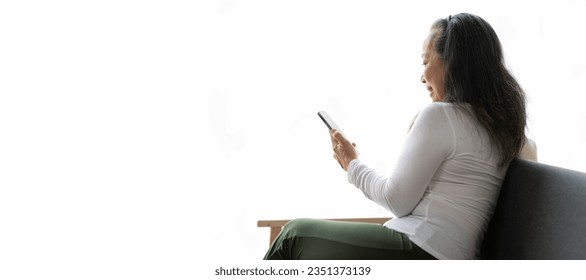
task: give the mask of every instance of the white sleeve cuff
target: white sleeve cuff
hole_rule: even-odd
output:
[[[361,163],[359,159],[354,159],[349,163],[347,171],[347,178],[350,184],[355,184],[356,181],[355,174],[357,172],[357,168],[360,164]]]

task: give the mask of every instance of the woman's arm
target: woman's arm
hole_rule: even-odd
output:
[[[437,170],[443,162],[455,149],[455,138],[452,126],[444,110],[445,104],[429,104],[419,115],[408,134],[394,170],[390,176],[383,175],[371,169],[357,159],[352,160],[348,166],[348,180],[361,190],[370,199],[389,210],[398,217],[408,215],[420,201],[426,189]]]

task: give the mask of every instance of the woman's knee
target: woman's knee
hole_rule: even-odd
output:
[[[320,221],[315,219],[302,218],[298,218],[290,221],[283,228],[282,233],[289,237],[296,236],[304,236],[311,235],[315,230]]]

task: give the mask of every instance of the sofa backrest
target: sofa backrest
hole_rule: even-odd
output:
[[[496,208],[486,233],[481,252],[481,259],[586,259],[586,173],[566,169],[524,160],[517,159],[511,163],[504,181]]]

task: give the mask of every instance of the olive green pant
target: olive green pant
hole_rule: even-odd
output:
[[[263,259],[282,260],[286,259],[303,260],[355,260],[400,259],[404,260],[423,259],[431,260],[435,258],[410,241],[406,235],[380,225],[375,224],[308,219],[296,219],[286,224],[281,232],[277,237]]]

